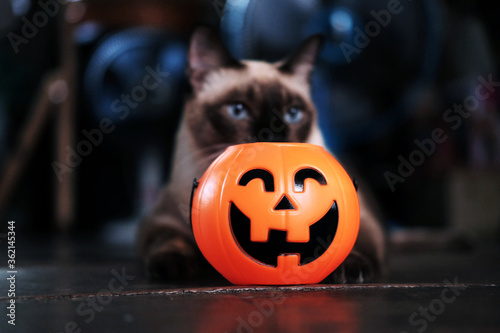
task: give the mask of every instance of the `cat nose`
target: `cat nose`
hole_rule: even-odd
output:
[[[290,140],[287,140],[289,129],[283,120],[274,112],[262,116],[265,118],[259,120],[254,129],[256,135],[257,141],[262,142],[286,142]],[[276,110],[279,108],[275,107],[271,110]]]
[[[270,131],[265,131],[267,132],[263,134],[265,135],[258,135],[257,137],[259,142],[285,142],[287,141],[285,135],[281,133],[277,133]]]

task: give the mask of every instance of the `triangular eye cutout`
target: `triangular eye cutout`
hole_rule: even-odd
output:
[[[295,210],[295,208],[285,194],[280,201],[276,206],[274,209],[275,210]]]

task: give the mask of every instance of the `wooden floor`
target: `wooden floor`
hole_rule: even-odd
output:
[[[15,327],[9,324],[7,315],[10,302],[7,292],[9,274],[4,264],[0,269],[2,313],[0,317],[0,332],[253,332],[496,332],[500,332],[500,248],[492,245],[468,250],[410,251],[395,254],[390,258],[388,274],[381,283],[361,285],[320,285],[273,287],[260,286],[246,287],[232,286],[223,279],[212,276],[204,280],[162,284],[149,282],[143,273],[132,246],[120,245],[111,246],[92,238],[83,236],[78,239],[48,238],[17,241],[16,308]]]

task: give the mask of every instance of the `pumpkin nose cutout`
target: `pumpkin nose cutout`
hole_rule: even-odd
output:
[[[275,206],[274,210],[295,210],[295,208],[285,194],[276,206]]]

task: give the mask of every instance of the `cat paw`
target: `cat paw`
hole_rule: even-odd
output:
[[[182,238],[173,238],[165,241],[154,249],[145,259],[147,273],[152,280],[176,280],[190,278],[194,277],[199,270],[196,252],[192,244],[184,239]]]
[[[369,258],[362,254],[357,252],[351,252],[341,265],[327,278],[329,283],[342,284],[347,284],[364,283],[368,281],[373,278],[374,274],[374,269],[373,264]]]

